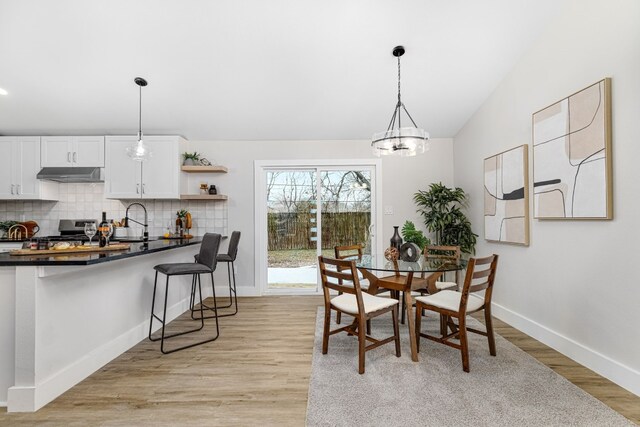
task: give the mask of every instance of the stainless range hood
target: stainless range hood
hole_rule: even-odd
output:
[[[44,167],[37,175],[37,179],[68,183],[89,183],[102,182],[104,181],[101,168],[95,167]]]

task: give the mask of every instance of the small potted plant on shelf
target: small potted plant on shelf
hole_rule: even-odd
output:
[[[185,152],[183,154],[184,162],[183,160],[183,165],[199,165],[200,163],[200,154],[194,151],[193,153]]]

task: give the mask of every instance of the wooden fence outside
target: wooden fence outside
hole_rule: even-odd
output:
[[[316,232],[311,230],[316,229],[315,215],[308,212],[296,212],[292,213],[268,213],[268,250],[282,250],[316,249]],[[368,239],[371,220],[370,212],[343,212],[341,213],[322,213],[322,249],[332,249],[335,245],[365,244]]]

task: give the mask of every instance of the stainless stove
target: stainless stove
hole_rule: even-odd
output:
[[[94,219],[61,219],[59,222],[58,230],[60,234],[53,236],[46,236],[51,241],[89,241],[89,239],[84,232],[84,227],[86,223],[95,223],[97,228],[98,221]]]

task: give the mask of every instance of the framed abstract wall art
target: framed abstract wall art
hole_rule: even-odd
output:
[[[529,245],[529,196],[528,173],[528,148],[525,144],[484,159],[484,207],[485,239],[490,241],[523,245]]]
[[[611,80],[606,78],[533,114],[533,153],[534,217],[538,219],[613,219],[612,186],[611,120]]]

